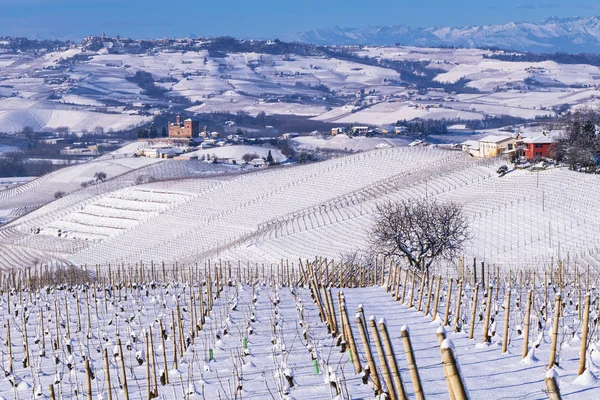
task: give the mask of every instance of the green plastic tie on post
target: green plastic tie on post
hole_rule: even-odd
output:
[[[243,348],[246,349],[247,349],[247,338],[244,337],[242,341]]]
[[[352,351],[349,347],[348,351],[349,353],[350,362],[352,363],[354,362],[353,360],[353,356]]]
[[[212,347],[210,350],[209,348],[209,361],[214,361],[213,351]]]
[[[316,359],[313,360],[314,370],[315,374],[318,375],[320,373],[318,360]]]

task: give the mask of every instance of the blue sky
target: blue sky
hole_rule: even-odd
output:
[[[581,0],[568,1],[558,0],[536,2],[529,0],[506,0],[500,1],[476,0],[344,0],[340,1],[326,0],[230,0],[226,1],[184,0],[0,0],[0,36],[13,35],[32,37],[52,37],[78,39],[84,36],[106,34],[139,38],[184,37],[193,34],[200,36],[230,35],[238,37],[275,38],[283,34],[331,26],[352,27],[405,24],[415,26],[449,25],[454,26],[489,24],[523,21],[537,22],[551,16],[566,17],[600,15],[600,5],[599,1]]]

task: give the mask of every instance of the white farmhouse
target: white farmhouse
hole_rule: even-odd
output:
[[[511,136],[504,136],[490,135],[478,140],[478,141],[469,140],[462,143],[462,149],[473,157],[484,158],[494,157],[509,151],[513,151],[516,147],[516,143],[517,139]]]

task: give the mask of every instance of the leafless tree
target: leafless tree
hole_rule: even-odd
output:
[[[415,200],[399,202],[388,202],[378,205],[375,222],[370,234],[371,247],[378,253],[390,257],[397,257],[407,260],[411,267],[421,271],[427,271],[434,261],[441,259],[451,259],[457,256],[470,236],[468,222],[462,211],[462,207],[454,203],[440,203],[434,200]]]

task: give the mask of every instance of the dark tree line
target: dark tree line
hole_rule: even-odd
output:
[[[400,120],[396,122],[396,126],[403,126],[407,128],[407,133],[413,135],[417,134],[420,135],[431,135],[444,134],[448,133],[447,127],[450,121],[444,120],[439,120],[417,119],[414,120]]]
[[[65,165],[58,165],[46,160],[27,160],[22,153],[15,152],[13,153],[5,153],[0,158],[0,177],[15,177],[36,176],[40,176],[61,168]]]

